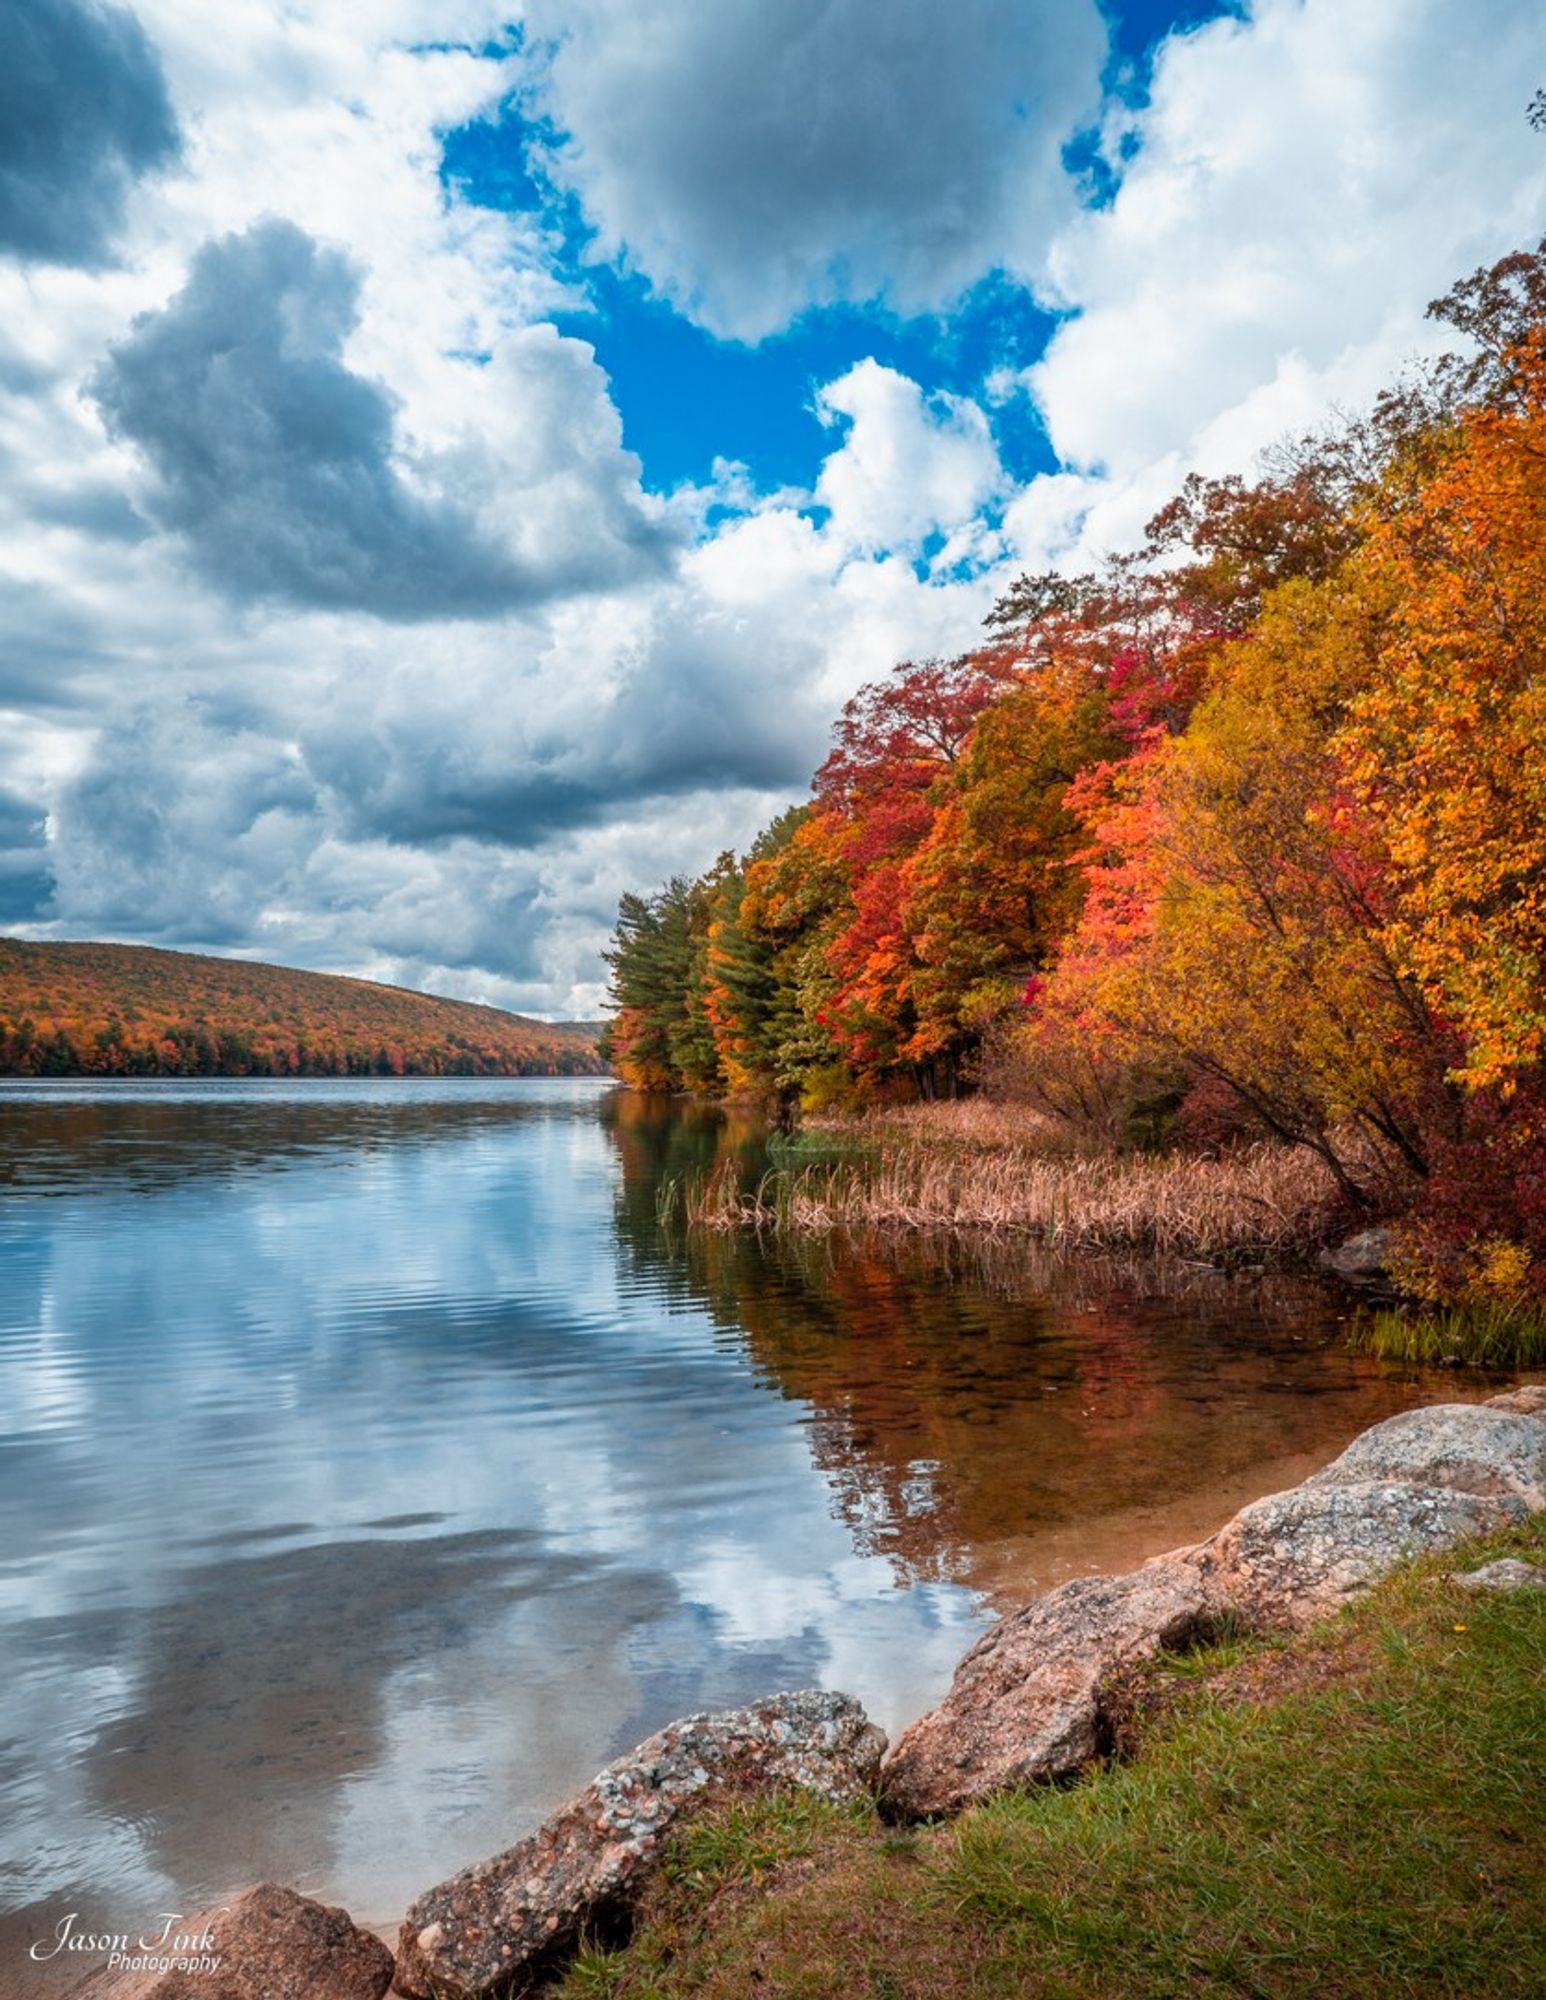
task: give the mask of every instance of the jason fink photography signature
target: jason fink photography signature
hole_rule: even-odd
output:
[[[197,1930],[178,1929],[185,1921],[181,1913],[158,1912],[159,1932],[152,1935],[109,1931],[96,1932],[82,1928],[80,1912],[71,1912],[60,1919],[49,1937],[32,1943],[29,1956],[39,1964],[59,1960],[68,1953],[105,1958],[110,1969],[140,1972],[212,1972],[218,1969],[222,1956],[214,1949],[213,1916]]]

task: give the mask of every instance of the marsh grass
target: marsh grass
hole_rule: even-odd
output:
[[[1409,1569],[1326,1630],[1258,1649],[1255,1699],[1238,1694],[1253,1657],[1242,1637],[1155,1669],[1175,1676],[1181,1691],[1127,1763],[1099,1770],[1078,1787],[1003,1797],[948,1826],[898,1835],[859,1814],[746,1800],[713,1838],[689,1832],[674,1872],[658,1884],[629,1948],[586,1955],[562,1993],[626,2000],[741,2000],[754,1992],[789,2000],[1232,2000],[1383,2000],[1383,1995],[1536,1996],[1546,1989],[1546,1760],[1546,1590],[1465,1596],[1445,1574],[1503,1553],[1546,1559],[1546,1519],[1532,1525]]]
[[[1351,1328],[1349,1340],[1355,1351],[1371,1354],[1383,1360],[1429,1365],[1448,1363],[1483,1368],[1517,1368],[1546,1362],[1546,1309],[1532,1303],[1495,1299],[1450,1307],[1384,1308],[1360,1315]]]
[[[668,1201],[690,1227],[702,1230],[773,1229],[813,1235],[843,1230],[958,1230],[1030,1237],[1059,1250],[1127,1249],[1213,1258],[1286,1253],[1306,1249],[1324,1237],[1337,1192],[1322,1164],[1307,1152],[1259,1143],[1219,1157],[1047,1154],[1028,1145],[914,1143],[905,1139],[857,1156],[771,1169],[750,1183],[730,1160],[674,1189]]]

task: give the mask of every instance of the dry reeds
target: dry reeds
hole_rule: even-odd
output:
[[[775,1228],[810,1234],[856,1229],[959,1230],[999,1235],[1030,1234],[1049,1247],[1066,1250],[1131,1249],[1214,1258],[1291,1252],[1322,1240],[1337,1196],[1326,1167],[1307,1151],[1260,1143],[1214,1158],[1127,1155],[1055,1156],[1020,1145],[938,1145],[905,1140],[883,1145],[873,1156],[771,1170],[750,1187],[729,1161],[678,1191],[688,1226],[704,1229]]]

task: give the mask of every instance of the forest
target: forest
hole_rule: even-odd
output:
[[[43,943],[0,938],[0,1075],[253,1076],[592,1074],[604,1067],[591,1032],[353,978],[145,947],[98,943]]]
[[[846,706],[808,798],[698,878],[623,898],[611,951],[610,1059],[630,1086],[760,1101],[788,1117],[981,1091],[1032,1112],[1087,1151],[1209,1155],[1273,1145],[1317,1161],[1347,1221],[1397,1218],[1402,1284],[1430,1301],[1546,1309],[1546,244],[1474,273],[1428,309],[1458,350],[1410,368],[1367,410],[1275,448],[1248,476],[1191,477],[1149,523],[1142,546],[1087,573],[1022,576],[992,609],[981,645],[958,659],[905,662]]]

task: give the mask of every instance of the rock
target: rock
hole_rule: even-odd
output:
[[[412,1905],[401,1930],[395,1990],[422,2000],[471,2000],[515,1990],[561,1961],[591,1927],[614,1923],[636,1897],[686,1808],[719,1785],[797,1786],[844,1804],[871,1790],[886,1740],[849,1696],[809,1690],[778,1695],[751,1707],[676,1721],[610,1767],[526,1841],[428,1891]]]
[[[1100,1685],[1118,1665],[1190,1644],[1210,1628],[1213,1599],[1197,1571],[1161,1562],[1128,1576],[1075,1579],[994,1625],[964,1656],[943,1704],[906,1729],[882,1767],[881,1804],[894,1817],[913,1819],[955,1812],[999,1788],[1073,1776],[1105,1747]]]
[[[1314,1481],[1251,1504],[1208,1541],[1184,1557],[1218,1598],[1255,1626],[1302,1628],[1333,1612],[1411,1556],[1441,1550],[1469,1536],[1488,1532],[1526,1517],[1529,1505],[1515,1494],[1484,1495],[1398,1480]]]
[[[380,2000],[392,1978],[392,1954],[379,1939],[357,1928],[343,1910],[320,1905],[288,1889],[264,1883],[234,1896],[229,1904],[179,1921],[172,1936],[143,1955],[158,1962],[144,1968],[101,1966],[73,1991],[81,2000],[204,2000]],[[175,1970],[178,1960],[197,1968],[205,1957],[215,1960],[215,1969]]]
[[[1513,1590],[1523,1588],[1546,1588],[1546,1573],[1517,1557],[1496,1560],[1470,1572],[1452,1574],[1447,1580],[1462,1590],[1475,1593]]]
[[[881,1802],[897,1818],[948,1814],[1005,1787],[1072,1776],[1105,1748],[1104,1686],[1116,1666],[1200,1641],[1228,1613],[1259,1627],[1304,1627],[1332,1612],[1413,1555],[1430,1552],[1521,1519],[1546,1503],[1546,1386],[1534,1385],[1482,1405],[1443,1405],[1407,1412],[1370,1429],[1300,1487],[1252,1503],[1207,1542],[1160,1557],[1132,1575],[1068,1583],[993,1627],[963,1659],[945,1701],[906,1730],[882,1767]]]
[[[1536,1417],[1546,1418],[1546,1383],[1523,1384],[1514,1390],[1488,1399],[1486,1407],[1502,1409]]]
[[[1374,1226],[1358,1232],[1336,1247],[1322,1253],[1320,1262],[1348,1282],[1354,1284],[1379,1284],[1387,1278],[1393,1246],[1391,1231],[1383,1226]]]
[[[1378,1424],[1355,1439],[1339,1457],[1304,1482],[1304,1489],[1372,1482],[1401,1482],[1485,1496],[1513,1495],[1531,1509],[1546,1507],[1546,1421],[1494,1405],[1441,1404],[1407,1411]]]

